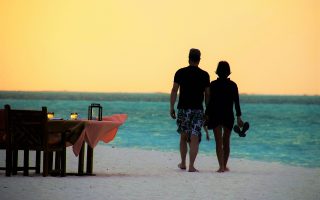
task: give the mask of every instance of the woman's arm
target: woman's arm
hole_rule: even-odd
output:
[[[241,118],[241,113],[242,115],[240,105],[239,94],[237,85],[235,83],[235,95],[234,93],[235,100],[234,98],[236,113],[237,119],[237,123],[239,127],[242,127],[243,126],[243,122]]]

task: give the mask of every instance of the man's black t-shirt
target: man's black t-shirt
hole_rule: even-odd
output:
[[[179,96],[178,109],[202,109],[203,111],[203,106],[204,94],[205,88],[209,87],[210,83],[210,81],[209,74],[205,71],[196,66],[189,66],[180,69],[177,71],[174,77],[174,82],[179,84],[180,88]]]

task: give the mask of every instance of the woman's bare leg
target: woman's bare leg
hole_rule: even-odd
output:
[[[222,136],[223,138],[222,132],[222,128],[223,127],[219,126],[214,129],[214,133],[216,145],[216,153],[219,164],[219,170],[218,168],[217,172],[224,172],[225,168],[224,161],[224,156],[223,145],[223,141]]]
[[[225,127],[223,127],[224,131],[223,136],[223,144],[224,160],[224,167],[225,171],[229,171],[229,167],[228,169],[227,164],[229,158],[230,152],[230,142],[231,130]]]

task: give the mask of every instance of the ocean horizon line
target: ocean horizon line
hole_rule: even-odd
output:
[[[159,94],[170,95],[170,92],[161,92],[157,91],[151,92],[153,91],[147,92],[128,92],[130,91],[115,92],[109,91],[111,92],[105,91],[86,91],[66,90],[0,90],[1,94],[3,92],[7,93],[6,92],[10,93],[11,92],[30,93],[84,93],[93,94],[91,93],[98,94]],[[258,93],[253,93],[241,92],[238,94],[242,95],[257,96],[276,96],[274,97],[281,96],[297,97],[301,96],[320,97],[320,94],[286,94]],[[1,95],[0,97],[1,99]]]

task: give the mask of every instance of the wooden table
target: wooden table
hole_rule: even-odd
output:
[[[48,132],[67,132],[67,140],[72,146],[74,154],[79,157],[78,168],[78,175],[93,175],[93,150],[100,140],[107,143],[113,140],[117,132],[119,127],[124,123],[127,118],[127,114],[116,114],[109,116],[104,116],[102,121],[90,120],[50,120],[48,123]],[[85,144],[87,144],[87,166],[86,173],[84,173],[84,160]]]

